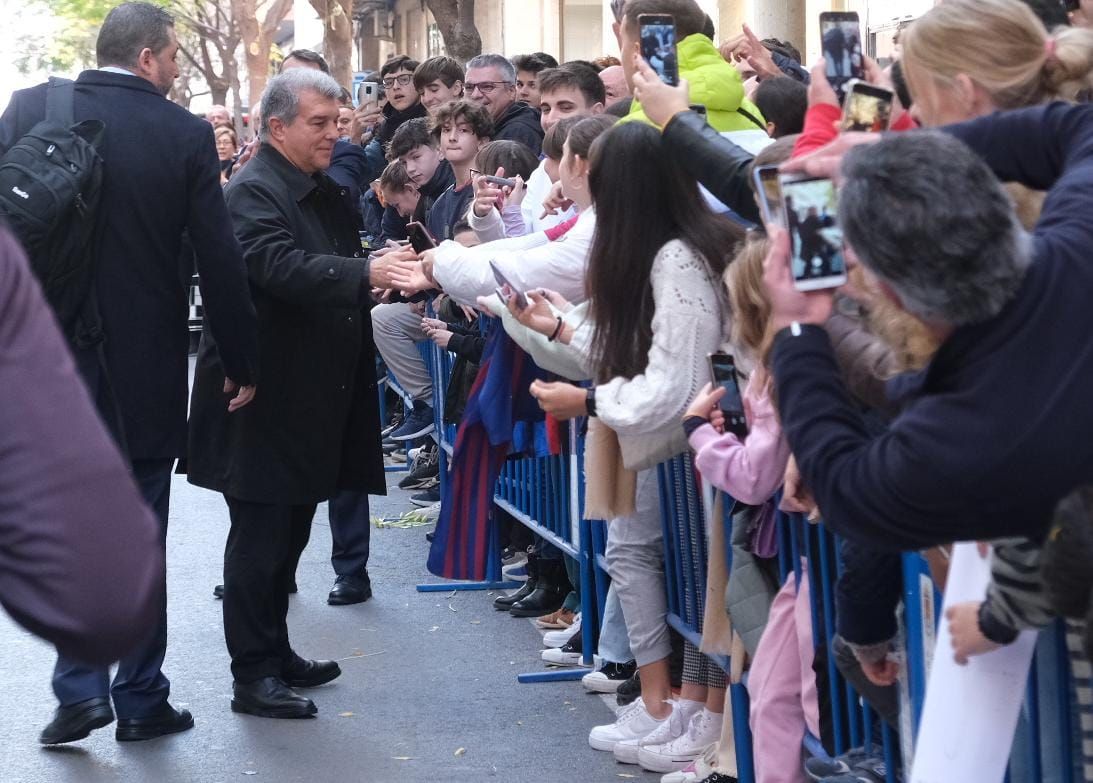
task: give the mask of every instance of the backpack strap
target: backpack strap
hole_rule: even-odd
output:
[[[67,128],[75,124],[73,108],[75,83],[70,80],[53,77],[49,77],[46,98],[46,119],[57,122]]]
[[[737,109],[737,112],[754,124],[760,130],[766,131],[766,125],[759,120],[756,116],[741,107]]]

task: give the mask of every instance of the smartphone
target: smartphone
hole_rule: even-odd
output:
[[[718,352],[709,354],[708,358],[712,380],[715,386],[719,386],[725,389],[725,393],[719,402],[719,406],[725,417],[725,430],[734,433],[740,438],[744,438],[747,434],[747,426],[742,397],[737,377],[733,355]]]
[[[765,224],[786,227],[779,178],[779,171],[777,165],[755,167],[752,174],[756,194],[763,220]]]
[[[826,77],[842,103],[845,99],[847,83],[852,79],[861,80],[864,76],[864,67],[862,41],[858,14],[854,12],[825,12],[820,14],[821,47],[826,66]]]
[[[847,86],[847,93],[840,127],[844,131],[882,132],[887,130],[890,124],[894,94],[889,90],[853,79]]]
[[[499,177],[491,175],[484,175],[484,180],[489,183],[502,187],[507,187],[515,189],[517,182],[513,179]]]
[[[638,16],[641,55],[657,73],[660,79],[667,84],[676,86],[679,82],[676,29],[673,16],[666,14],[642,14]]]
[[[418,253],[424,252],[437,246],[435,241],[426,229],[421,223],[415,221],[407,224],[407,233],[411,247]]]
[[[495,278],[500,287],[498,291],[503,301],[507,301],[501,290],[506,286],[512,291],[517,303],[518,307],[522,310],[528,307],[529,302],[525,294],[512,284],[499,269],[492,259],[489,263]]]
[[[371,103],[374,106],[378,106],[380,94],[380,89],[381,85],[375,82],[361,82],[358,86],[356,101],[357,108]]]
[[[791,244],[791,269],[796,289],[803,291],[833,288],[845,284],[847,279],[841,230],[837,221],[837,191],[831,179],[783,173],[779,178],[785,221]]]

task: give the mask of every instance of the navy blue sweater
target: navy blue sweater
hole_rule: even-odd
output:
[[[783,425],[797,462],[832,530],[856,541],[888,549],[910,549],[951,541],[1019,536],[1042,538],[1056,502],[1076,486],[1093,479],[1093,106],[1056,104],[989,116],[945,129],[983,156],[999,178],[1049,192],[1034,237],[1034,259],[1016,296],[995,318],[958,329],[945,341],[928,367],[906,380],[911,399],[885,434],[871,438],[841,378],[827,334],[821,327],[805,327],[800,336],[780,333],[772,356]]]

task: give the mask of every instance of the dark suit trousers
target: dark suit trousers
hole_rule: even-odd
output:
[[[53,690],[61,705],[65,706],[111,694],[118,719],[137,718],[152,714],[167,701],[171,685],[161,671],[166,649],[167,633],[166,583],[164,585],[162,604],[158,623],[150,632],[149,641],[121,660],[111,686],[108,669],[90,667],[59,655],[52,679]],[[154,512],[161,525],[161,542],[165,548],[166,540],[173,459],[135,460],[131,465],[132,472],[145,501]]]
[[[234,680],[245,683],[271,676],[278,677],[295,658],[288,637],[287,616],[289,601],[288,585],[293,581],[295,566],[308,541],[316,505],[277,505],[248,502],[225,496],[232,522],[225,550],[223,611],[225,635]]]
[[[332,552],[331,563],[336,576],[367,579],[367,566],[370,550],[370,531],[371,525],[368,492],[341,490],[329,502],[329,514],[332,543]]]

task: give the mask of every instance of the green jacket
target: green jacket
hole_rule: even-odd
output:
[[[677,49],[680,76],[688,81],[690,88],[690,100],[692,104],[705,105],[708,123],[719,132],[760,129],[765,131],[765,121],[757,107],[745,97],[743,85],[739,72],[721,56],[710,39],[700,34],[694,34],[678,42]],[[640,121],[650,123],[639,103],[635,99],[629,113],[622,121]],[[762,124],[756,124],[739,110],[745,111]]]

